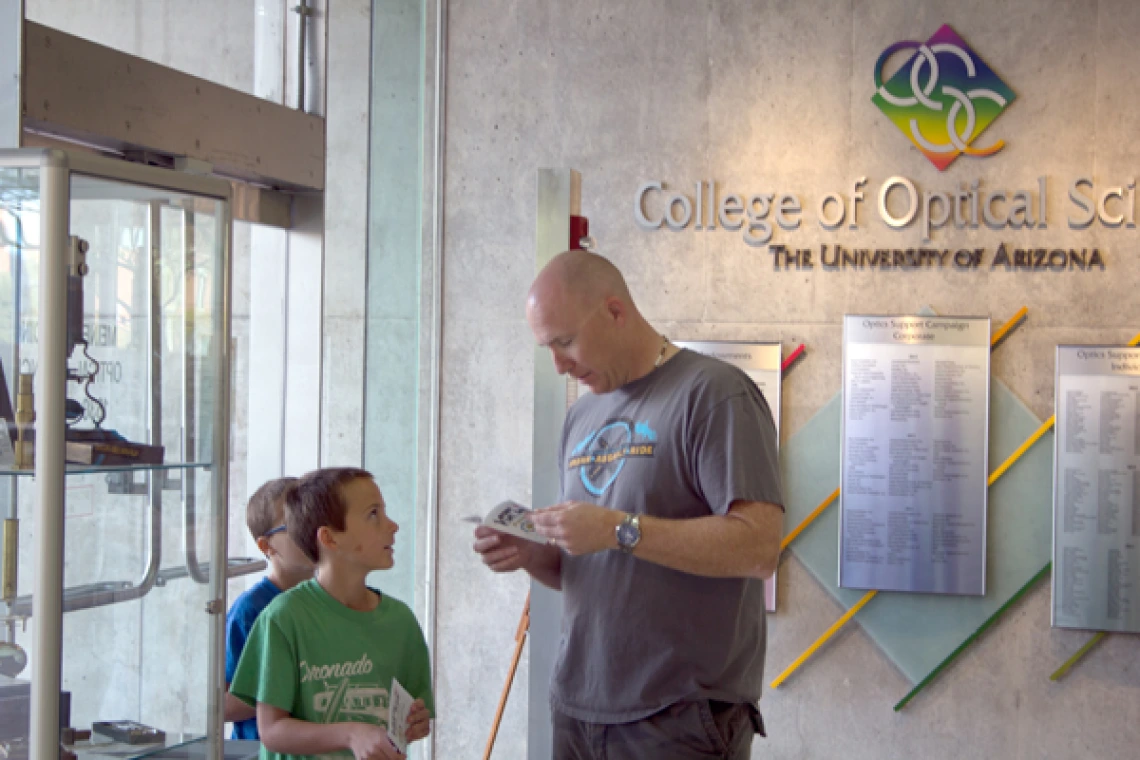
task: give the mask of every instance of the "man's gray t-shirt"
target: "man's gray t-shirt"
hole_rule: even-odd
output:
[[[578,557],[562,556],[563,628],[551,695],[553,709],[582,721],[612,724],[638,720],[681,700],[699,698],[756,704],[761,693],[766,640],[764,588],[761,580],[707,578],[674,570],[613,550]],[[675,519],[724,515],[736,500],[782,503],[778,479],[777,440],[771,412],[761,392],[740,369],[684,349],[648,375],[607,394],[583,396],[568,413],[564,426],[560,457],[562,499],[584,501],[636,514]]]

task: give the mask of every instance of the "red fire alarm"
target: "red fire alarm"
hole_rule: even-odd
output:
[[[589,236],[589,223],[587,217],[581,216],[571,215],[569,227],[569,250],[586,250],[581,241]]]

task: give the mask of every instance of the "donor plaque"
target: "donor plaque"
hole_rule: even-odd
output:
[[[984,596],[986,575],[986,535],[990,366],[990,322],[989,318],[847,315],[844,320],[839,561],[839,585],[844,588]]]
[[[1056,428],[1054,443],[1052,622],[1057,627],[1140,633],[1140,348],[1085,346],[1057,346],[1055,394]]]

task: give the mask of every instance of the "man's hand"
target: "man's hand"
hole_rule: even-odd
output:
[[[626,513],[583,502],[570,501],[535,511],[533,517],[537,532],[571,555],[584,555],[616,548],[616,529],[625,519]]]
[[[430,713],[422,699],[417,699],[413,703],[407,717],[408,725],[405,736],[409,743],[425,738],[430,734]]]
[[[384,728],[373,724],[353,723],[348,725],[349,734],[348,739],[349,748],[353,753],[356,760],[403,760],[405,756],[397,751]]]
[[[541,550],[542,546],[515,536],[499,532],[485,526],[477,526],[475,530],[476,541],[473,548],[481,556],[484,563],[494,572],[505,573],[530,567],[537,550]]]
[[[555,545],[545,545],[500,532],[486,526],[478,526],[475,530],[476,541],[473,547],[488,567],[495,572],[502,573],[523,569],[534,579],[546,586],[555,590],[561,590],[561,553]]]

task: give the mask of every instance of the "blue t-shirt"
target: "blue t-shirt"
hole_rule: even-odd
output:
[[[226,628],[226,660],[225,677],[227,684],[232,683],[237,667],[250,632],[258,616],[281,591],[266,577],[240,595],[227,613]],[[256,717],[235,723],[232,738],[236,740],[259,740]]]

